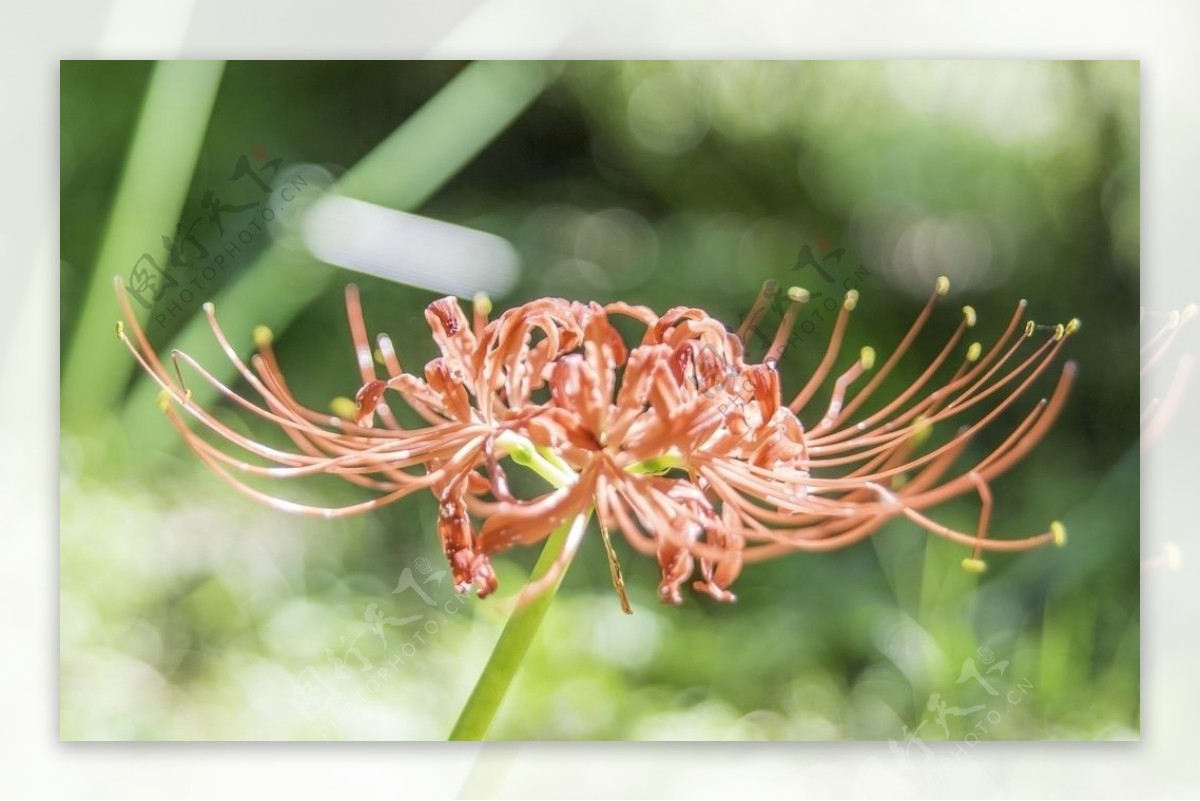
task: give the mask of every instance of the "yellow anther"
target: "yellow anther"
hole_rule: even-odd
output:
[[[1062,324],[1057,324],[1055,327],[1055,333],[1054,337],[1056,341],[1063,339],[1065,335],[1065,326]]]
[[[168,411],[171,405],[172,397],[168,391],[163,390],[158,394],[156,402],[159,409],[164,412]]]
[[[975,311],[972,306],[967,305],[963,307],[963,312],[965,319],[966,325],[968,328],[972,327],[976,324],[977,316]]]
[[[936,283],[936,291],[939,296],[945,296],[948,294],[950,287],[950,279],[944,275],[938,277]]]
[[[474,293],[473,302],[473,306],[475,313],[485,316],[489,316],[494,306],[488,294],[482,291]]]
[[[845,294],[844,307],[847,311],[853,311],[855,308],[860,294],[855,290],[851,289]]]
[[[1035,323],[1032,321],[1028,321],[1025,328],[1024,336],[1027,338],[1032,336],[1034,332],[1035,328]]]
[[[964,558],[961,563],[962,569],[970,573],[979,574],[986,572],[987,568],[986,562],[981,559],[973,558]]]
[[[794,302],[801,303],[807,302],[810,298],[810,294],[808,290],[798,286],[792,286],[787,291],[788,299]]]
[[[215,308],[214,304],[210,301],[203,303],[202,307],[204,311],[211,314],[215,312]]]
[[[866,346],[861,349],[860,357],[860,361],[864,370],[870,370],[874,365],[876,354],[873,348],[869,346]]]
[[[1073,318],[1065,325],[1065,331],[1067,335],[1072,335],[1081,329],[1081,321],[1077,318]]]
[[[124,335],[124,327],[122,321],[117,321],[115,327],[115,333],[118,338],[122,338]]]
[[[265,348],[270,346],[273,341],[273,333],[270,328],[264,325],[258,325],[253,330],[253,339],[256,346],[260,348]]]
[[[373,357],[376,363],[381,365],[385,365],[386,361],[381,350],[377,348],[373,352]]]
[[[352,421],[356,419],[358,411],[358,404],[353,400],[344,396],[340,396],[333,399],[330,405],[331,411],[338,417],[345,420]]]
[[[1055,521],[1050,524],[1050,530],[1054,545],[1061,548],[1065,546],[1067,542],[1067,532],[1065,527],[1060,521]]]
[[[978,360],[982,353],[982,346],[980,342],[973,342],[968,348],[966,357],[969,362],[974,362]]]

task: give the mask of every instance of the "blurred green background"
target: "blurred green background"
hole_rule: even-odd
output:
[[[994,341],[1020,297],[1038,322],[1084,321],[1065,351],[1081,368],[1063,419],[1027,460],[994,484],[993,537],[1030,536],[1060,518],[1071,532],[1069,547],[993,557],[980,578],[959,569],[964,552],[899,521],[859,546],[829,554],[797,555],[748,568],[735,586],[740,601],[727,607],[689,593],[680,609],[656,602],[657,566],[617,542],[636,614],[621,615],[594,522],[490,736],[515,739],[891,739],[897,759],[926,759],[923,740],[1137,738],[1139,729],[1138,401],[1139,71],[1137,62],[913,62],[233,63],[63,62],[61,72],[61,735],[67,739],[444,739],[481,669],[536,553],[515,551],[500,558],[501,599],[456,601],[446,580],[395,593],[405,574],[421,581],[443,569],[432,497],[421,496],[356,519],[317,522],[263,508],[230,491],[185,451],[152,401],[156,393],[111,333],[119,313],[110,284],[147,252],[185,287],[196,275],[170,265],[161,237],[205,214],[208,189],[230,204],[250,195],[248,181],[227,183],[238,157],[269,155],[362,199],[492,233],[512,242],[522,262],[518,285],[496,308],[543,296],[702,307],[734,328],[764,279],[824,289],[814,269],[793,270],[801,250],[846,249],[833,272],[862,293],[845,352],[870,343],[886,358],[941,273],[951,275],[953,291],[880,397],[904,387],[939,349],[968,302],[979,311],[978,339]],[[370,330],[390,332],[409,370],[434,356],[422,310],[437,294],[324,266],[306,252],[291,222],[248,244],[235,265],[193,287],[194,298],[149,331],[160,351],[180,345],[212,367],[223,361],[201,324],[200,303],[212,298],[237,350],[248,354],[252,324],[270,323],[293,392],[315,409],[358,388],[341,287],[359,283]],[[793,393],[822,354],[831,323],[814,319],[815,333],[785,354],[780,371]],[[349,503],[364,496],[336,482],[272,488],[313,503]],[[998,442],[1038,398],[1033,392],[971,446],[976,455]],[[947,525],[973,529],[978,502],[966,496],[932,513]],[[229,237],[197,234],[213,250]]]

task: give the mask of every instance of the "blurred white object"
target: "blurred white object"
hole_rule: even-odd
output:
[[[315,201],[305,210],[301,230],[304,243],[316,258],[337,266],[437,292],[470,298],[480,291],[495,297],[509,293],[518,278],[518,256],[511,244],[498,236],[341,196],[327,195]]]

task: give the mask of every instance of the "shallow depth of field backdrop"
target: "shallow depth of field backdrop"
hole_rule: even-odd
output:
[[[368,515],[333,522],[289,516],[235,495],[182,447],[112,330],[119,313],[109,280],[150,269],[164,290],[147,327],[160,349],[182,342],[211,365],[221,360],[200,329],[202,302],[212,299],[238,351],[250,353],[252,324],[269,322],[295,395],[318,409],[360,386],[345,320],[342,286],[359,283],[370,330],[390,332],[408,370],[434,356],[422,309],[439,294],[323,265],[303,246],[304,203],[334,181],[348,195],[500,236],[516,248],[520,277],[496,309],[540,296],[702,307],[734,328],[764,279],[838,292],[800,254],[845,251],[824,269],[862,294],[847,343],[891,353],[940,273],[951,276],[952,294],[886,387],[893,395],[930,361],[968,302],[979,311],[978,339],[994,340],[1020,297],[1038,322],[1084,321],[1065,352],[1081,369],[1063,418],[1027,460],[996,482],[992,537],[1030,536],[1060,518],[1070,531],[1069,547],[990,557],[986,575],[962,572],[964,552],[901,520],[850,550],[787,557],[745,569],[731,607],[687,591],[682,608],[659,605],[657,566],[616,540],[636,614],[621,614],[594,524],[489,736],[513,739],[891,739],[897,759],[926,759],[922,740],[1137,738],[1139,729],[1138,403],[1139,73],[1137,62],[757,63],[244,63],[157,67],[153,63],[63,62],[61,70],[61,735],[68,739],[444,739],[503,625],[502,602],[455,599],[448,581],[422,582],[444,567],[428,492]],[[782,376],[793,392],[822,354],[832,321],[806,317],[815,333],[783,356]],[[349,503],[364,496],[333,480],[275,488],[314,503]],[[538,551],[530,548],[497,559],[503,597],[516,594]],[[971,452],[996,442],[1054,382],[1049,374]],[[931,513],[937,520],[972,530],[979,507],[968,495]],[[279,206],[279,182],[300,178],[294,209]],[[249,223],[275,197],[279,218],[256,232]],[[220,252],[232,253],[211,278],[200,268]]]

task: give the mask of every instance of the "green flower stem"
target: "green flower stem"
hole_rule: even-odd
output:
[[[628,473],[643,475],[648,474],[655,475],[664,473],[671,469],[687,469],[687,463],[681,454],[674,449],[660,456],[649,459],[630,465],[626,469]]]
[[[551,586],[545,588],[537,597],[521,606],[509,618],[489,659],[450,735],[449,740],[483,740],[495,717],[552,602],[565,572],[565,568]],[[566,547],[573,527],[586,526],[591,514],[590,510],[559,527],[549,538],[529,578],[531,583],[546,575]]]
[[[551,451],[540,446],[536,446],[527,438],[511,431],[505,431],[496,438],[496,446],[516,462],[536,473],[557,489],[571,485],[577,480],[577,476],[567,463]]]
[[[544,588],[536,598],[518,606],[507,622],[488,661],[450,735],[449,740],[483,740],[487,733],[530,647],[566,572],[565,567],[550,586]],[[496,446],[517,463],[533,471],[558,489],[572,484],[578,479],[571,467],[551,450],[534,444],[526,438],[507,430],[496,439]],[[529,583],[533,584],[545,576],[569,545],[574,526],[586,526],[592,513],[590,509],[583,514],[564,524],[550,536],[530,576]],[[679,454],[669,453],[630,467],[630,473],[656,473],[684,465]],[[620,592],[619,567],[613,578]],[[630,611],[623,596],[623,611]]]

